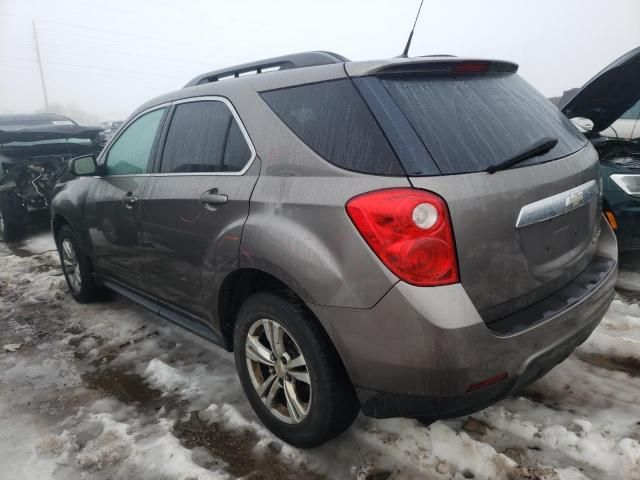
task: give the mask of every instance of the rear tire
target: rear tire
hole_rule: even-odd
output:
[[[70,292],[75,300],[81,303],[93,302],[99,298],[99,290],[95,283],[88,258],[85,256],[80,248],[80,243],[75,233],[68,225],[64,225],[60,230],[57,236],[56,241],[61,263],[63,273]]]
[[[284,441],[296,447],[305,448],[315,447],[332,439],[347,429],[353,422],[359,412],[359,404],[352,385],[340,360],[327,335],[318,323],[301,305],[272,293],[263,292],[252,295],[244,302],[238,314],[234,330],[234,353],[236,366],[244,391],[256,414],[268,429]]]

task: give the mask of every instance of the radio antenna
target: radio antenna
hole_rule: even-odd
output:
[[[420,13],[424,0],[421,0],[415,20],[411,31],[407,41],[406,45],[402,54],[397,57],[398,58],[408,58],[408,54],[414,32]]]

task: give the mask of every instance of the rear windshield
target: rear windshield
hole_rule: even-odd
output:
[[[586,139],[558,109],[520,77],[515,74],[492,74],[449,77],[423,76],[383,78],[382,83],[409,121],[443,174],[455,174],[482,171],[493,165],[514,157],[544,137],[554,137],[558,139],[557,145],[547,153],[519,165],[545,162],[563,157],[580,150],[586,144]],[[417,174],[427,175],[431,173],[430,165],[425,158],[423,171]]]

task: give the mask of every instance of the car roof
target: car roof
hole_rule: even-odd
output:
[[[428,71],[436,71],[443,66],[460,63],[485,62],[493,71],[506,72],[517,72],[518,64],[500,60],[458,57],[447,55],[440,55],[403,58],[391,58],[362,61],[351,61],[341,55],[330,52],[318,51],[271,58],[243,64],[205,73],[194,78],[183,88],[157,97],[147,102],[135,111],[132,116],[152,107],[182,99],[200,96],[214,96],[231,97],[249,89],[258,92],[298,85],[349,77],[383,74],[407,74]],[[277,70],[265,70],[278,65],[285,65]]]

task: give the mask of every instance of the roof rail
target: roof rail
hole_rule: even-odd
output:
[[[336,53],[325,51],[311,51],[271,58],[229,67],[222,69],[213,71],[199,75],[186,84],[184,88],[213,82],[228,78],[236,78],[241,75],[250,73],[259,74],[268,71],[292,69],[320,65],[348,62],[348,59]]]

